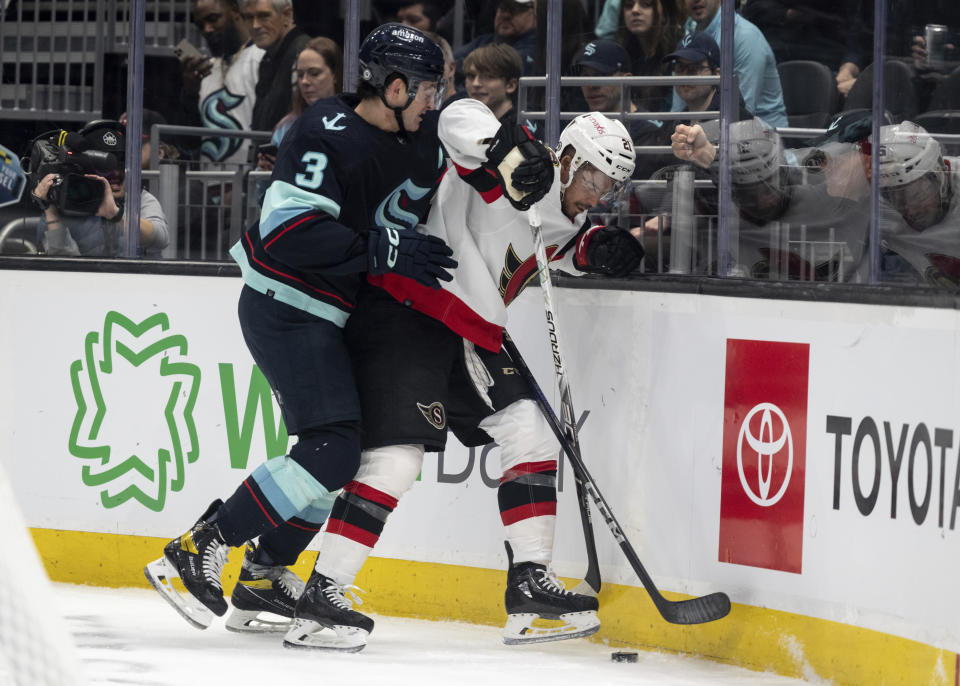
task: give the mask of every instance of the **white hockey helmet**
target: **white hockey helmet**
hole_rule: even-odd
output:
[[[766,182],[779,187],[779,171],[785,163],[785,153],[781,137],[761,120],[755,117],[754,119],[736,122],[730,125],[731,176],[733,184],[742,185],[750,185]]]
[[[881,144],[878,150],[881,188],[890,188],[905,185],[923,177],[927,174],[945,171],[940,145],[923,127],[908,121],[904,121],[899,124],[881,127]],[[948,183],[947,174],[942,174],[942,183]]]
[[[619,121],[611,119],[600,113],[593,112],[579,115],[568,123],[560,135],[558,151],[561,155],[568,146],[572,146],[574,150],[570,171],[570,179],[583,163],[587,162],[619,184],[627,180],[632,176],[635,166],[635,153],[630,135],[624,125]]]
[[[880,132],[881,144],[877,149],[880,176],[879,183],[883,197],[902,215],[907,224],[916,230],[921,231],[942,221],[949,209],[953,195],[950,172],[942,157],[941,145],[926,130],[912,122],[904,121],[899,124],[882,127]],[[910,185],[922,179],[929,179],[935,186],[935,191]],[[865,151],[869,153],[872,137]]]

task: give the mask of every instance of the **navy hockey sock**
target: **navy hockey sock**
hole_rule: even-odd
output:
[[[218,526],[226,543],[236,547],[291,520],[287,534],[267,539],[268,552],[278,560],[288,557],[291,549],[304,539],[303,548],[321,526],[330,509],[321,498],[340,488],[357,472],[360,454],[359,422],[344,422],[301,432],[298,442],[291,451],[286,463],[268,461],[245,479],[230,498],[225,501],[218,514]],[[318,495],[313,502],[301,502],[304,481],[311,482]]]

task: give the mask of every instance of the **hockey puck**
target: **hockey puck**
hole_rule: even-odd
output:
[[[611,652],[611,661],[615,662],[632,663],[637,662],[638,656],[638,652],[618,652]]]

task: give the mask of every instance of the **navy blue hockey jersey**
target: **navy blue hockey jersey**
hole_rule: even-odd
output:
[[[442,148],[437,136],[437,113],[427,112],[418,131],[402,137],[370,125],[351,109],[356,102],[339,97],[319,101],[305,111],[286,134],[280,146],[270,184],[264,198],[259,224],[250,227],[230,252],[240,266],[246,284],[285,303],[343,326],[355,304],[355,297],[367,267],[367,231],[372,225],[413,230],[426,216],[436,185],[445,168]]]

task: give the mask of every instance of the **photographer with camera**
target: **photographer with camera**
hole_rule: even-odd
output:
[[[33,142],[30,153],[30,175],[34,183],[33,198],[43,211],[38,227],[38,242],[47,255],[114,257],[125,254],[124,209],[125,194],[124,177],[124,127],[116,121],[98,120],[88,124],[77,133],[56,131],[45,134]],[[157,258],[169,242],[166,219],[158,200],[145,190],[141,192],[139,256]]]

